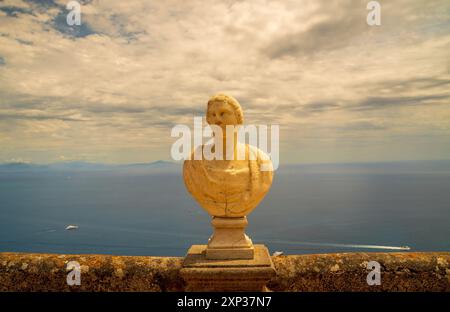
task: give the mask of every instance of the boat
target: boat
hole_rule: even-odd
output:
[[[78,225],[68,225],[66,228],[66,230],[73,230],[78,229]]]

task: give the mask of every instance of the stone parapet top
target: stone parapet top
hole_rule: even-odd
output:
[[[401,253],[352,253],[293,255],[271,257],[277,273],[267,286],[271,291],[450,291],[450,252],[403,252]],[[0,253],[0,291],[168,291],[184,291],[186,286],[180,274],[183,262],[183,257],[122,256],[14,253]],[[66,281],[68,272],[65,267],[71,261],[77,261],[81,267],[81,285],[68,286]],[[381,267],[381,285],[368,286],[366,279],[371,270],[366,267],[370,261],[377,261]]]

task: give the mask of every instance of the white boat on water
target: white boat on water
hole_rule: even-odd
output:
[[[66,230],[73,230],[78,229],[78,226],[76,225],[68,225],[66,228]]]

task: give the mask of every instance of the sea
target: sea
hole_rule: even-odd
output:
[[[150,168],[137,166],[116,168],[88,166],[46,167],[35,171],[28,168],[0,170],[0,252],[13,252],[171,256],[184,256],[191,244],[205,244],[212,232],[210,216],[198,205],[185,188],[180,165],[161,163]],[[265,244],[272,253],[297,254],[353,252],[438,251],[450,251],[450,161],[323,164],[293,164],[282,166],[276,171],[272,187],[263,201],[248,217],[249,223],[247,233],[255,243]],[[77,229],[67,230],[68,225],[75,225]]]

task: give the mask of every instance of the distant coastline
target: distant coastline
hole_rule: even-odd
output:
[[[450,173],[450,160],[406,160],[402,161],[370,162],[350,162],[328,163],[292,163],[280,164],[280,168],[277,172],[287,173],[293,168],[302,172],[306,172],[347,173],[357,172],[374,173],[381,173],[385,172],[394,173]],[[42,164],[25,162],[10,162],[0,163],[0,173],[5,172],[47,172],[70,171],[106,171],[129,172],[181,172],[182,162],[169,161],[165,160],[159,160],[154,162],[144,163],[116,164],[86,162],[82,161],[64,162],[58,162],[46,164]]]

